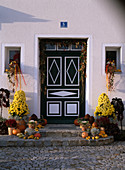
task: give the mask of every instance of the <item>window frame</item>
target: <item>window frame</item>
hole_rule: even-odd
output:
[[[123,63],[123,44],[103,44],[102,53],[102,75],[103,75],[107,74],[105,73],[106,59],[106,51],[116,51],[116,55],[117,59],[116,59],[118,64],[117,65],[116,63],[117,67],[116,69],[120,69],[122,71],[120,72],[115,72],[115,74],[119,73],[123,73],[123,65],[122,67]],[[119,59],[119,61],[117,60]],[[119,55],[119,58],[118,57]]]

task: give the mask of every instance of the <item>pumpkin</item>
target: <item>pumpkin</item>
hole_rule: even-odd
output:
[[[82,135],[83,138],[85,138],[89,135],[88,134],[87,132],[83,132]]]
[[[83,125],[82,130],[83,131],[87,130],[86,129]]]
[[[14,134],[12,135],[16,135],[21,132],[20,129],[13,129],[12,133]]]
[[[94,118],[95,117],[91,116],[89,118],[89,123],[92,124],[93,124],[94,120]]]
[[[79,126],[78,120],[76,119],[75,118],[74,123],[76,126]]]
[[[83,132],[82,135],[83,139],[84,138],[88,137],[88,133],[87,132]]]
[[[34,137],[39,137],[40,139],[41,135],[40,133],[36,133],[35,135],[34,133]]]
[[[35,130],[32,128],[26,128],[25,130],[25,134],[31,136],[29,135],[34,135],[35,134]]]
[[[44,127],[47,123],[47,119],[43,119],[44,122],[42,124]]]
[[[26,124],[24,120],[18,120],[16,121],[17,123],[17,128],[20,129],[21,133],[22,132],[26,129]]]
[[[97,122],[94,122],[92,125],[92,127],[98,127]]]
[[[19,128],[22,133],[26,128],[26,126],[25,125],[21,125],[17,128]]]
[[[89,120],[90,116],[89,114],[86,114],[84,118],[84,119]]]

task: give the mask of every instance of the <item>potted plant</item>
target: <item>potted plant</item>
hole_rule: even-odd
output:
[[[11,135],[12,135],[12,132],[15,128],[17,124],[15,119],[9,119],[7,120],[6,121],[6,125],[8,128],[8,134]]]
[[[17,91],[16,91],[14,95],[14,99],[12,103],[10,105],[9,112],[10,116],[16,119],[17,121],[17,125],[20,130],[23,131],[25,130],[26,126],[24,118],[26,118],[29,113],[28,105],[27,105],[26,101],[25,92],[21,90]]]

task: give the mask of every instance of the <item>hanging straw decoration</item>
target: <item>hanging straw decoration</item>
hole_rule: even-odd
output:
[[[21,76],[25,85],[26,85],[26,83],[23,75],[21,70],[19,66],[16,62],[17,61],[12,61],[9,65],[9,69],[6,69],[6,71],[8,75],[9,82],[13,85],[13,92],[16,91],[17,91],[18,85],[20,82],[20,91],[21,89]],[[14,80],[13,78],[14,76]],[[15,90],[14,88],[15,86]]]
[[[114,89],[114,74],[116,69],[115,65],[113,61],[111,62],[112,61],[108,61],[106,65],[106,80],[107,94],[108,96],[108,91],[113,91]]]

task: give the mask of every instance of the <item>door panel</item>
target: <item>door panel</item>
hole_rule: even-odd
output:
[[[78,73],[79,67],[79,57],[72,57],[69,56],[65,57],[65,86],[73,86],[71,87],[75,86],[79,86],[79,71]]]
[[[62,58],[60,57],[47,57],[47,86],[61,86],[62,84]]]

